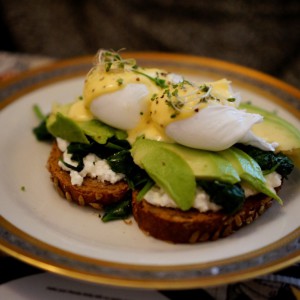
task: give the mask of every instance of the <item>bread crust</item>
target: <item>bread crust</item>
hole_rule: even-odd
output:
[[[72,185],[70,176],[68,172],[61,169],[58,164],[59,160],[63,153],[59,149],[56,142],[54,142],[47,163],[47,167],[51,175],[51,178],[58,193],[69,201],[74,202],[82,206],[91,206],[97,209],[101,209],[105,206],[122,200],[126,193],[129,189],[128,184],[124,181],[120,181],[114,184],[111,184],[107,182],[103,183],[95,179],[87,177],[83,179],[83,184],[80,186]]]
[[[136,199],[137,192],[133,192],[133,215],[138,225],[145,233],[158,239],[175,243],[196,243],[216,240],[230,235],[241,228],[251,223],[266,211],[272,204],[272,198],[266,196],[262,194],[250,197],[246,200],[241,210],[232,215],[225,215],[222,211],[201,213],[195,209],[191,209],[188,211],[182,211],[178,209],[159,207],[150,204],[144,200],[138,202]]]

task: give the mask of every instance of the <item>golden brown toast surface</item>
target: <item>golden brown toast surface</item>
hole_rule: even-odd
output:
[[[133,215],[140,228],[147,234],[159,239],[175,243],[194,243],[215,240],[219,238],[228,236],[244,226],[250,224],[256,219],[272,205],[272,199],[261,194],[254,196],[248,198],[240,211],[232,215],[227,215],[221,212],[213,212],[201,213],[195,209],[190,210],[185,212],[177,209],[153,206],[144,200],[139,202],[135,199],[137,193],[133,193]]]

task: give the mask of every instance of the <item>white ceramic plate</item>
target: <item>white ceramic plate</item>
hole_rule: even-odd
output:
[[[300,200],[299,170],[295,170],[279,194],[285,200],[282,208],[276,203],[261,217],[255,222],[226,239],[194,245],[175,245],[160,241],[144,235],[138,228],[134,221],[129,225],[121,221],[103,224],[99,217],[99,212],[88,208],[83,208],[62,199],[54,190],[45,166],[51,146],[45,143],[37,142],[31,129],[39,123],[32,110],[33,104],[38,104],[44,112],[49,112],[53,102],[69,102],[81,95],[85,73],[91,68],[92,58],[83,58],[59,63],[23,75],[10,82],[3,88],[0,127],[1,148],[0,219],[0,245],[3,250],[20,259],[50,271],[90,281],[129,286],[174,288],[174,283],[178,287],[206,286],[235,281],[263,274],[288,265],[300,259],[299,237],[300,233]],[[241,93],[243,100],[252,102],[271,111],[275,110],[282,116],[300,129],[299,115],[300,91],[264,74],[243,67],[205,58],[178,55],[151,53],[133,53],[140,65],[155,66],[182,74],[191,79],[209,81],[225,77],[232,81],[233,88]]]

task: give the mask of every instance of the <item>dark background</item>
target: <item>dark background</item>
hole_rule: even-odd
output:
[[[143,1],[135,0],[122,1],[114,0],[73,0],[0,0],[1,50],[43,55],[60,58],[67,58],[83,55],[95,54],[99,48],[116,49],[125,48],[129,51],[158,51],[189,54],[216,58],[236,63],[262,71],[281,79],[300,88],[300,0],[277,1],[265,0],[232,1],[162,0]]]

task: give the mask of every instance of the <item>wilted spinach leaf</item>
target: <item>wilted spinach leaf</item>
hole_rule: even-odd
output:
[[[37,140],[42,141],[49,141],[53,139],[53,137],[49,132],[46,126],[46,120],[42,120],[38,126],[34,128],[33,127],[33,132]]]
[[[255,160],[260,166],[263,171],[268,171],[270,170],[275,171],[281,175],[285,178],[291,173],[294,167],[292,160],[290,159],[282,153],[275,153],[271,151],[264,151],[255,147],[252,146],[239,144],[240,145],[237,145],[241,150],[245,152]]]
[[[245,198],[244,190],[240,186],[236,184],[234,185],[217,181],[197,181],[197,184],[202,187],[205,192],[210,196],[211,201],[218,205],[222,206],[224,213],[228,214],[232,214],[238,211],[242,206],[244,204]]]
[[[132,211],[131,200],[130,193],[128,193],[126,197],[125,197],[123,201],[116,203],[110,205],[105,208],[105,212],[103,216],[102,217],[102,221],[105,222],[122,219],[126,219],[127,218],[131,215]]]

